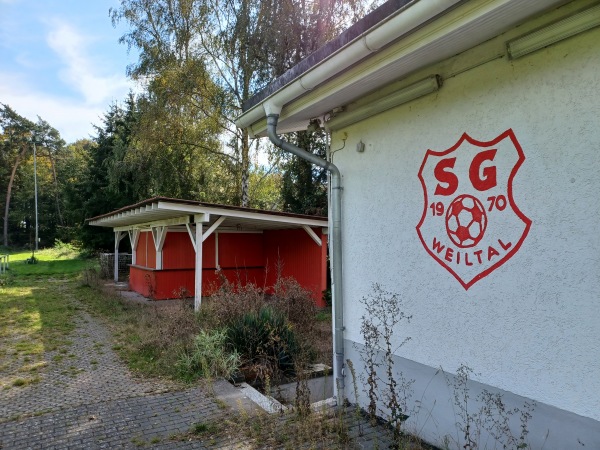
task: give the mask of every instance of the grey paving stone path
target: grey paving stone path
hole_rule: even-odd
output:
[[[69,348],[47,353],[45,359],[52,362],[41,375],[40,383],[0,391],[0,449],[136,448],[147,445],[169,448],[203,448],[199,442],[170,442],[169,437],[174,434],[185,433],[195,423],[217,419],[223,412],[223,403],[217,402],[214,396],[199,386],[182,390],[178,385],[163,381],[137,379],[131,374],[112,349],[110,334],[100,322],[81,309],[76,320],[76,329],[69,338],[72,343]],[[225,382],[219,382],[214,388],[218,395],[231,405],[244,400],[234,388]]]

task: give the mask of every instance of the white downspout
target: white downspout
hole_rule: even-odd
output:
[[[344,395],[344,350],[343,333],[344,329],[343,320],[342,273],[342,257],[341,216],[341,175],[339,169],[333,164],[297,146],[283,140],[276,133],[280,110],[272,105],[265,105],[265,110],[267,114],[267,132],[272,143],[284,150],[327,170],[331,176],[331,223],[332,249],[332,293],[334,321],[334,351],[335,355],[334,362],[335,387],[339,404],[343,403]]]

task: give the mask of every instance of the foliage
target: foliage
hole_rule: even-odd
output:
[[[38,205],[39,231],[42,245],[51,245],[57,235],[57,229],[64,224],[62,213],[61,196],[55,162],[60,156],[64,147],[64,142],[57,131],[41,118],[35,123],[19,115],[7,105],[0,104],[0,182],[5,189],[6,196],[0,200],[4,209],[3,236],[4,245],[12,244],[18,246],[33,245],[35,237],[34,176],[34,147],[37,159]]]
[[[528,422],[532,417],[532,413],[535,407],[535,402],[531,403],[526,400],[522,407],[508,408],[504,401],[501,393],[493,393],[485,389],[474,399],[479,407],[472,404],[470,390],[468,384],[474,370],[465,364],[461,364],[457,370],[456,374],[451,380],[446,377],[447,383],[453,388],[454,406],[458,419],[456,423],[457,429],[462,436],[456,438],[456,445],[468,450],[473,450],[481,448],[483,431],[487,432],[495,442],[505,449],[524,449],[531,448],[527,440],[528,432]],[[513,418],[518,419],[520,432],[516,436],[510,424]]]
[[[240,355],[235,351],[229,352],[226,347],[227,334],[225,330],[211,330],[207,331],[201,330],[194,340],[190,348],[183,351],[180,355],[178,362],[178,368],[183,379],[193,380],[199,378],[213,379],[219,377],[229,378],[238,368],[240,363]]]
[[[287,376],[294,375],[294,361],[300,350],[296,336],[290,324],[283,314],[268,306],[264,306],[257,312],[250,312],[232,322],[227,331],[229,343],[233,349],[239,353],[245,366],[259,368],[261,372],[257,373],[258,377],[263,380],[267,378],[272,379],[280,373]]]
[[[262,176],[252,176],[251,151],[252,144],[248,131],[236,129],[233,121],[241,112],[243,103],[277,77],[321,46],[376,5],[378,1],[354,0],[335,0],[311,2],[248,0],[219,1],[215,0],[161,0],[150,2],[143,0],[121,0],[118,8],[111,8],[110,15],[114,25],[124,21],[130,28],[119,41],[139,51],[139,60],[128,68],[130,76],[145,83],[146,91],[141,97],[142,119],[136,137],[140,144],[138,148],[150,151],[136,155],[138,164],[141,159],[152,166],[153,155],[174,154],[173,162],[185,161],[193,154],[195,163],[200,167],[202,194],[211,196],[213,185],[204,183],[209,173],[215,171],[220,175],[224,190],[217,192],[228,201],[242,205],[280,205],[279,199],[258,199],[263,190],[251,185],[264,180]],[[292,187],[296,178],[302,182],[312,169],[290,162],[286,169],[288,180],[288,201],[290,211],[324,211],[324,173],[318,173],[296,193]],[[323,137],[311,138],[306,134],[299,137],[314,153],[325,154]],[[178,174],[187,166],[178,166],[171,181],[180,183],[189,179]],[[313,195],[310,189],[316,186],[319,194]],[[304,199],[305,193],[313,197]],[[155,123],[165,124],[156,128]],[[169,160],[163,166],[170,167]]]
[[[127,149],[132,140],[132,129],[139,118],[134,99],[131,95],[126,101],[124,106],[113,104],[103,118],[103,126],[95,126],[97,135],[94,139],[94,145],[85,145],[85,151],[89,152],[88,168],[80,188],[71,199],[73,204],[78,204],[81,211],[80,219],[82,220],[79,237],[85,247],[97,249],[111,249],[114,244],[114,236],[110,230],[94,228],[84,225],[83,220],[97,216],[134,203],[144,198],[144,192],[140,192],[140,186],[143,182],[141,174],[125,166],[124,161]]]

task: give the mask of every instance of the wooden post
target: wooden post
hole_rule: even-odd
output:
[[[119,281],[119,275],[118,271],[119,267],[119,244],[124,235],[123,235],[121,231],[115,231],[115,236],[114,259],[114,279],[115,283]]]
[[[140,233],[140,229],[133,229],[128,232],[131,245],[132,257],[132,265],[136,265],[137,261],[137,257],[136,253],[139,240]]]
[[[202,235],[203,231],[202,222],[197,220],[195,226],[195,244],[196,249],[195,260],[195,285],[194,308],[197,313],[200,309],[201,305],[202,289],[202,254],[203,242]]]
[[[156,253],[156,263],[155,268],[158,270],[162,270],[163,266],[162,256],[162,252],[168,229],[168,226],[159,226],[157,227],[152,227],[152,232]]]

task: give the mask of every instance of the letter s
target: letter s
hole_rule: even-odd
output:
[[[453,169],[457,158],[448,158],[440,161],[435,167],[434,172],[435,177],[439,182],[436,188],[434,194],[437,195],[449,196],[455,193],[458,187],[459,182],[457,176],[449,169]],[[445,183],[448,185],[444,188],[440,183]]]

